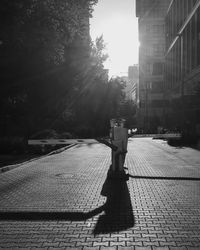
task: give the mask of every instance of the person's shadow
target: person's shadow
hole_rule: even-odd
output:
[[[108,197],[106,202],[102,207],[102,211],[104,211],[104,214],[100,216],[95,227],[93,231],[94,234],[106,233],[117,232],[124,230],[125,230],[134,226],[134,218],[129,191],[125,180],[114,180],[107,178],[102,188],[101,195]]]

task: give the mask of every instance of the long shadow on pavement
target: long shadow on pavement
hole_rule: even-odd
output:
[[[48,220],[52,221],[57,220],[62,220],[81,221],[86,220],[101,212],[102,211],[101,206],[99,209],[95,209],[95,211],[92,211],[88,213],[78,212],[65,212],[45,211],[6,211],[0,212],[0,221],[5,220],[11,220],[22,221],[20,220],[27,221],[43,221]]]
[[[162,180],[181,180],[196,181],[200,181],[200,177],[181,177],[179,176],[180,177],[173,176],[175,177],[171,176],[172,177],[168,176],[169,177],[165,176],[144,176],[130,175],[129,173],[129,177],[131,178],[138,179],[147,179]]]
[[[124,230],[125,230],[134,226],[134,218],[132,206],[129,192],[126,181],[109,180],[107,177],[102,189],[101,194],[102,195],[108,197],[103,209],[105,213],[99,216],[99,218],[93,232],[95,234],[105,233],[118,232]]]
[[[105,233],[119,231],[127,229],[134,226],[134,219],[132,206],[130,197],[126,181],[109,180],[108,177],[102,187],[101,195],[106,196],[107,200],[105,204],[93,210],[86,213],[80,212],[73,212],[57,211],[59,212],[51,211],[0,211],[0,221],[4,220],[27,221],[42,221],[46,220],[53,221],[57,220],[84,221],[97,215],[103,212],[103,214],[99,216],[97,223],[93,231],[94,234]]]

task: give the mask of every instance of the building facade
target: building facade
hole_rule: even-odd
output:
[[[139,100],[139,90],[138,86],[139,80],[139,76],[138,65],[128,66],[128,78],[127,78],[125,91],[126,95],[126,99],[129,100],[133,101],[136,104],[138,104]]]
[[[179,127],[181,131],[185,131],[186,133],[197,134],[200,136],[200,0],[172,0],[169,5],[166,17],[166,53],[165,76],[165,81],[164,86],[165,92],[165,96],[169,101],[169,105],[165,111],[165,124],[169,127]]]
[[[167,99],[165,99],[163,88],[164,88],[164,73],[165,51],[166,47],[165,30],[165,17],[169,6],[170,0],[136,0],[136,16],[138,17],[139,39],[140,44],[139,53],[139,98],[138,121],[138,127],[140,131],[145,132],[156,132],[158,127],[163,125],[164,121],[164,108],[167,104]]]

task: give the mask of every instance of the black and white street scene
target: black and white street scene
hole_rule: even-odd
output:
[[[29,0],[0,0],[0,249],[21,249],[122,250],[200,250],[200,0]]]

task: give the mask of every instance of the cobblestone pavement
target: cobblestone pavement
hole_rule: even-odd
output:
[[[104,145],[96,143],[81,144],[59,154],[49,156],[26,164],[7,172],[0,174],[0,249],[85,249],[152,250],[173,250],[200,249],[200,152],[189,148],[177,148],[168,146],[166,142],[149,138],[130,138],[128,152],[125,165],[128,169],[131,178],[126,182],[110,182],[106,178],[110,163],[110,149]]]

